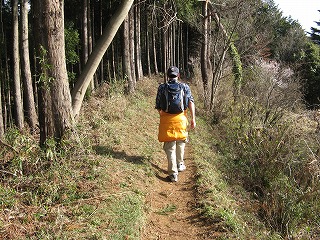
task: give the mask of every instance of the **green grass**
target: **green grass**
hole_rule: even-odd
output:
[[[143,225],[144,220],[143,201],[140,195],[136,194],[129,194],[119,199],[115,199],[111,204],[111,209],[109,210],[110,222],[109,228],[113,234],[110,234],[110,239],[123,239],[124,237],[130,239],[140,239],[140,229]]]
[[[177,208],[175,204],[167,204],[166,206],[158,211],[157,210],[157,214],[162,215],[168,215],[170,213],[174,212]]]

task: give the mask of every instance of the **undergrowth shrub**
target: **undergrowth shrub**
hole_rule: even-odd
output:
[[[262,66],[246,71],[246,81],[243,86],[243,95],[230,109],[229,115],[220,124],[225,134],[221,144],[221,150],[230,157],[226,164],[226,168],[230,170],[229,176],[233,174],[233,179],[241,180],[244,187],[254,195],[260,202],[260,208],[259,215],[272,230],[280,233],[285,237],[291,238],[298,235],[302,238],[311,234],[316,234],[317,224],[317,215],[320,205],[318,200],[320,187],[319,178],[319,158],[317,154],[319,143],[317,137],[311,127],[307,129],[306,124],[311,123],[304,112],[297,113],[293,110],[299,110],[300,96],[297,83],[292,81],[288,75],[283,76],[278,68],[276,72]]]
[[[60,204],[67,204],[81,198],[88,198],[93,193],[89,191],[83,191],[81,184],[83,177],[83,171],[90,168],[89,159],[83,158],[81,162],[76,160],[77,158],[75,153],[78,152],[79,157],[86,149],[76,145],[78,143],[67,140],[62,140],[58,147],[56,142],[52,140],[48,140],[45,145],[41,148],[36,138],[26,133],[22,133],[13,127],[12,129],[7,129],[5,137],[1,143],[0,154],[4,157],[0,159],[0,239],[17,239],[17,236],[22,236],[28,231],[32,232],[31,226],[35,226],[40,222],[50,222],[54,221],[54,218],[48,217],[49,209]],[[15,230],[16,226],[25,225],[30,226],[30,229],[21,228],[19,231]],[[46,209],[47,214],[39,214],[44,209]]]
[[[0,239],[100,239],[111,235],[113,239],[138,238],[144,222],[144,197],[143,192],[140,188],[147,180],[146,176],[152,176],[153,172],[150,166],[144,163],[154,155],[154,146],[157,142],[154,138],[155,132],[145,132],[143,126],[150,126],[154,121],[150,110],[154,106],[146,98],[153,98],[156,90],[152,81],[137,84],[143,84],[144,90],[128,96],[123,95],[126,85],[124,81],[119,80],[106,83],[93,94],[88,101],[84,102],[83,113],[79,117],[76,128],[67,133],[59,143],[50,139],[40,148],[37,135],[32,136],[26,132],[22,133],[16,129],[7,129],[5,138],[0,140],[0,175]],[[139,124],[135,123],[139,118]]]

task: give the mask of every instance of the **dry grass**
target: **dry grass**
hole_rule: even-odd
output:
[[[123,83],[113,83],[113,86],[105,85],[94,94],[84,105],[77,127],[78,141],[65,140],[59,148],[49,141],[46,151],[38,148],[36,138],[12,130],[7,133],[6,146],[1,146],[0,153],[3,157],[0,167],[1,180],[0,191],[0,238],[5,239],[139,239],[141,230],[144,226],[147,209],[145,201],[147,190],[155,184],[156,171],[151,164],[163,158],[162,144],[157,141],[158,112],[154,110],[154,104],[157,85],[161,78],[139,80],[136,93],[130,96],[123,96],[124,88]],[[211,118],[199,116],[202,111],[200,103],[201,87],[195,79],[192,85],[193,92],[198,103],[198,125],[196,130],[190,133],[192,148],[192,154],[197,166],[197,199],[199,208],[208,222],[214,225],[221,239],[281,239],[274,234],[271,234],[258,218],[258,212],[261,205],[252,197],[251,193],[244,190],[241,182],[231,181],[238,171],[228,172],[231,166],[224,167],[229,155],[223,156],[217,150],[221,146],[219,129],[210,127]],[[175,207],[168,204],[168,209],[162,209],[163,215]],[[297,117],[298,121],[309,122],[308,118]],[[305,126],[298,131],[305,129],[312,131]]]
[[[1,153],[5,157],[2,162],[0,197],[1,210],[0,215],[1,239],[8,239],[97,239],[108,236],[114,239],[121,239],[125,236],[135,239],[139,239],[139,230],[144,221],[143,207],[144,191],[153,174],[147,161],[161,150],[156,139],[157,124],[154,120],[157,116],[153,104],[156,89],[154,80],[145,81],[137,83],[142,90],[131,96],[124,97],[121,93],[124,86],[120,83],[116,83],[112,90],[106,86],[102,88],[84,105],[77,129],[81,145],[76,142],[64,141],[61,148],[57,149],[49,142],[47,150],[43,151],[37,146],[37,142],[32,136],[22,135],[14,130],[8,134],[6,140],[8,147],[2,148]],[[122,208],[128,209],[126,216],[123,212]]]

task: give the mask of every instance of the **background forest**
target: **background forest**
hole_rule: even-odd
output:
[[[319,236],[320,185],[319,181],[320,93],[320,29],[312,28],[309,33],[305,33],[298,22],[283,15],[272,0],[221,0],[214,1],[180,0],[173,1],[129,0],[118,1],[86,0],[51,1],[47,0],[3,0],[1,4],[0,97],[0,136],[1,172],[0,203],[3,209],[13,209],[17,200],[12,200],[21,192],[31,189],[37,193],[23,200],[24,204],[47,205],[67,199],[84,197],[75,195],[76,190],[57,194],[50,204],[39,197],[48,193],[38,185],[28,186],[26,179],[36,178],[36,174],[44,175],[54,164],[65,158],[63,151],[76,151],[83,140],[79,137],[84,102],[103,91],[108,99],[118,92],[125,98],[133,98],[137,94],[139,82],[149,81],[154,77],[161,77],[164,82],[167,67],[174,64],[180,68],[182,80],[194,85],[197,90],[197,113],[205,122],[219,131],[219,137],[212,141],[210,151],[216,151],[223,156],[224,161],[219,166],[230,182],[239,184],[260,204],[257,214],[269,233],[277,233],[269,239],[305,239]],[[208,217],[212,214],[209,205],[204,204],[204,214]],[[6,237],[5,219],[0,224]],[[16,183],[23,180],[25,185]]]

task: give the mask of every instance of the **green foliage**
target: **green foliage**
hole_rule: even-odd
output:
[[[176,209],[177,208],[176,205],[172,204],[169,204],[167,205],[163,208],[157,212],[158,214],[163,215],[168,215],[170,213],[174,212]]]
[[[320,29],[318,28],[316,28],[312,27],[311,30],[310,37],[313,42],[319,45],[320,45]],[[316,22],[319,27],[320,27],[320,22]],[[318,10],[319,11],[320,13],[320,10]]]
[[[177,8],[178,18],[182,19],[183,21],[191,25],[192,26],[197,26],[199,22],[199,13],[201,10],[199,2],[191,0],[178,0],[180,1],[176,1]]]
[[[80,40],[78,31],[74,28],[74,24],[71,22],[67,22],[65,25],[65,47],[66,61],[68,68],[68,74],[69,82],[73,82],[76,78],[76,74],[73,72],[73,68],[69,66],[76,65],[79,61],[78,50],[80,44]]]
[[[296,63],[302,59],[303,54],[303,50],[307,42],[307,38],[304,32],[301,27],[297,22],[287,18],[281,18],[274,26],[274,38],[271,46],[273,57],[277,60],[292,64]]]
[[[123,239],[127,238],[132,239],[139,239],[139,232],[135,231],[142,225],[144,216],[143,211],[143,207],[142,209],[143,203],[141,198],[139,195],[131,194],[127,195],[120,199],[113,199],[111,205],[111,209],[109,210],[110,218],[110,222],[109,229],[113,232],[110,236],[110,239]]]
[[[17,200],[15,197],[16,195],[16,191],[13,189],[9,187],[7,188],[3,186],[0,186],[0,206],[7,208],[11,208],[16,204]]]
[[[289,17],[283,16],[283,14],[278,8],[273,1],[268,1],[260,8],[259,13],[256,16],[257,20],[257,25],[260,29],[261,26],[264,34],[268,34],[270,39],[268,44],[270,49],[271,57],[273,59],[287,63],[293,64],[297,64],[301,59],[303,55],[303,50],[307,41],[307,37],[304,31],[299,23],[295,20]]]
[[[45,89],[49,89],[51,83],[54,79],[51,77],[49,77],[48,72],[52,67],[48,62],[47,57],[47,50],[42,46],[40,46],[40,51],[39,62],[41,69],[41,71],[38,80],[38,84]]]
[[[72,22],[68,22],[65,26],[65,39],[66,45],[65,43],[66,51],[66,63],[69,64],[75,64],[79,61],[79,57],[77,54],[77,49],[79,45],[80,41],[79,35],[78,31],[74,28],[74,24]]]
[[[307,47],[305,51],[305,54],[302,66],[301,66],[300,70],[303,76],[306,80],[305,81],[304,87],[305,93],[305,98],[310,108],[319,108],[320,104],[320,46],[313,43],[308,43]]]
[[[233,61],[233,74],[235,79],[234,82],[234,86],[236,90],[235,89],[237,96],[240,92],[240,90],[242,82],[243,75],[242,70],[242,65],[241,61],[240,56],[236,47],[233,42],[230,45],[229,52]]]

